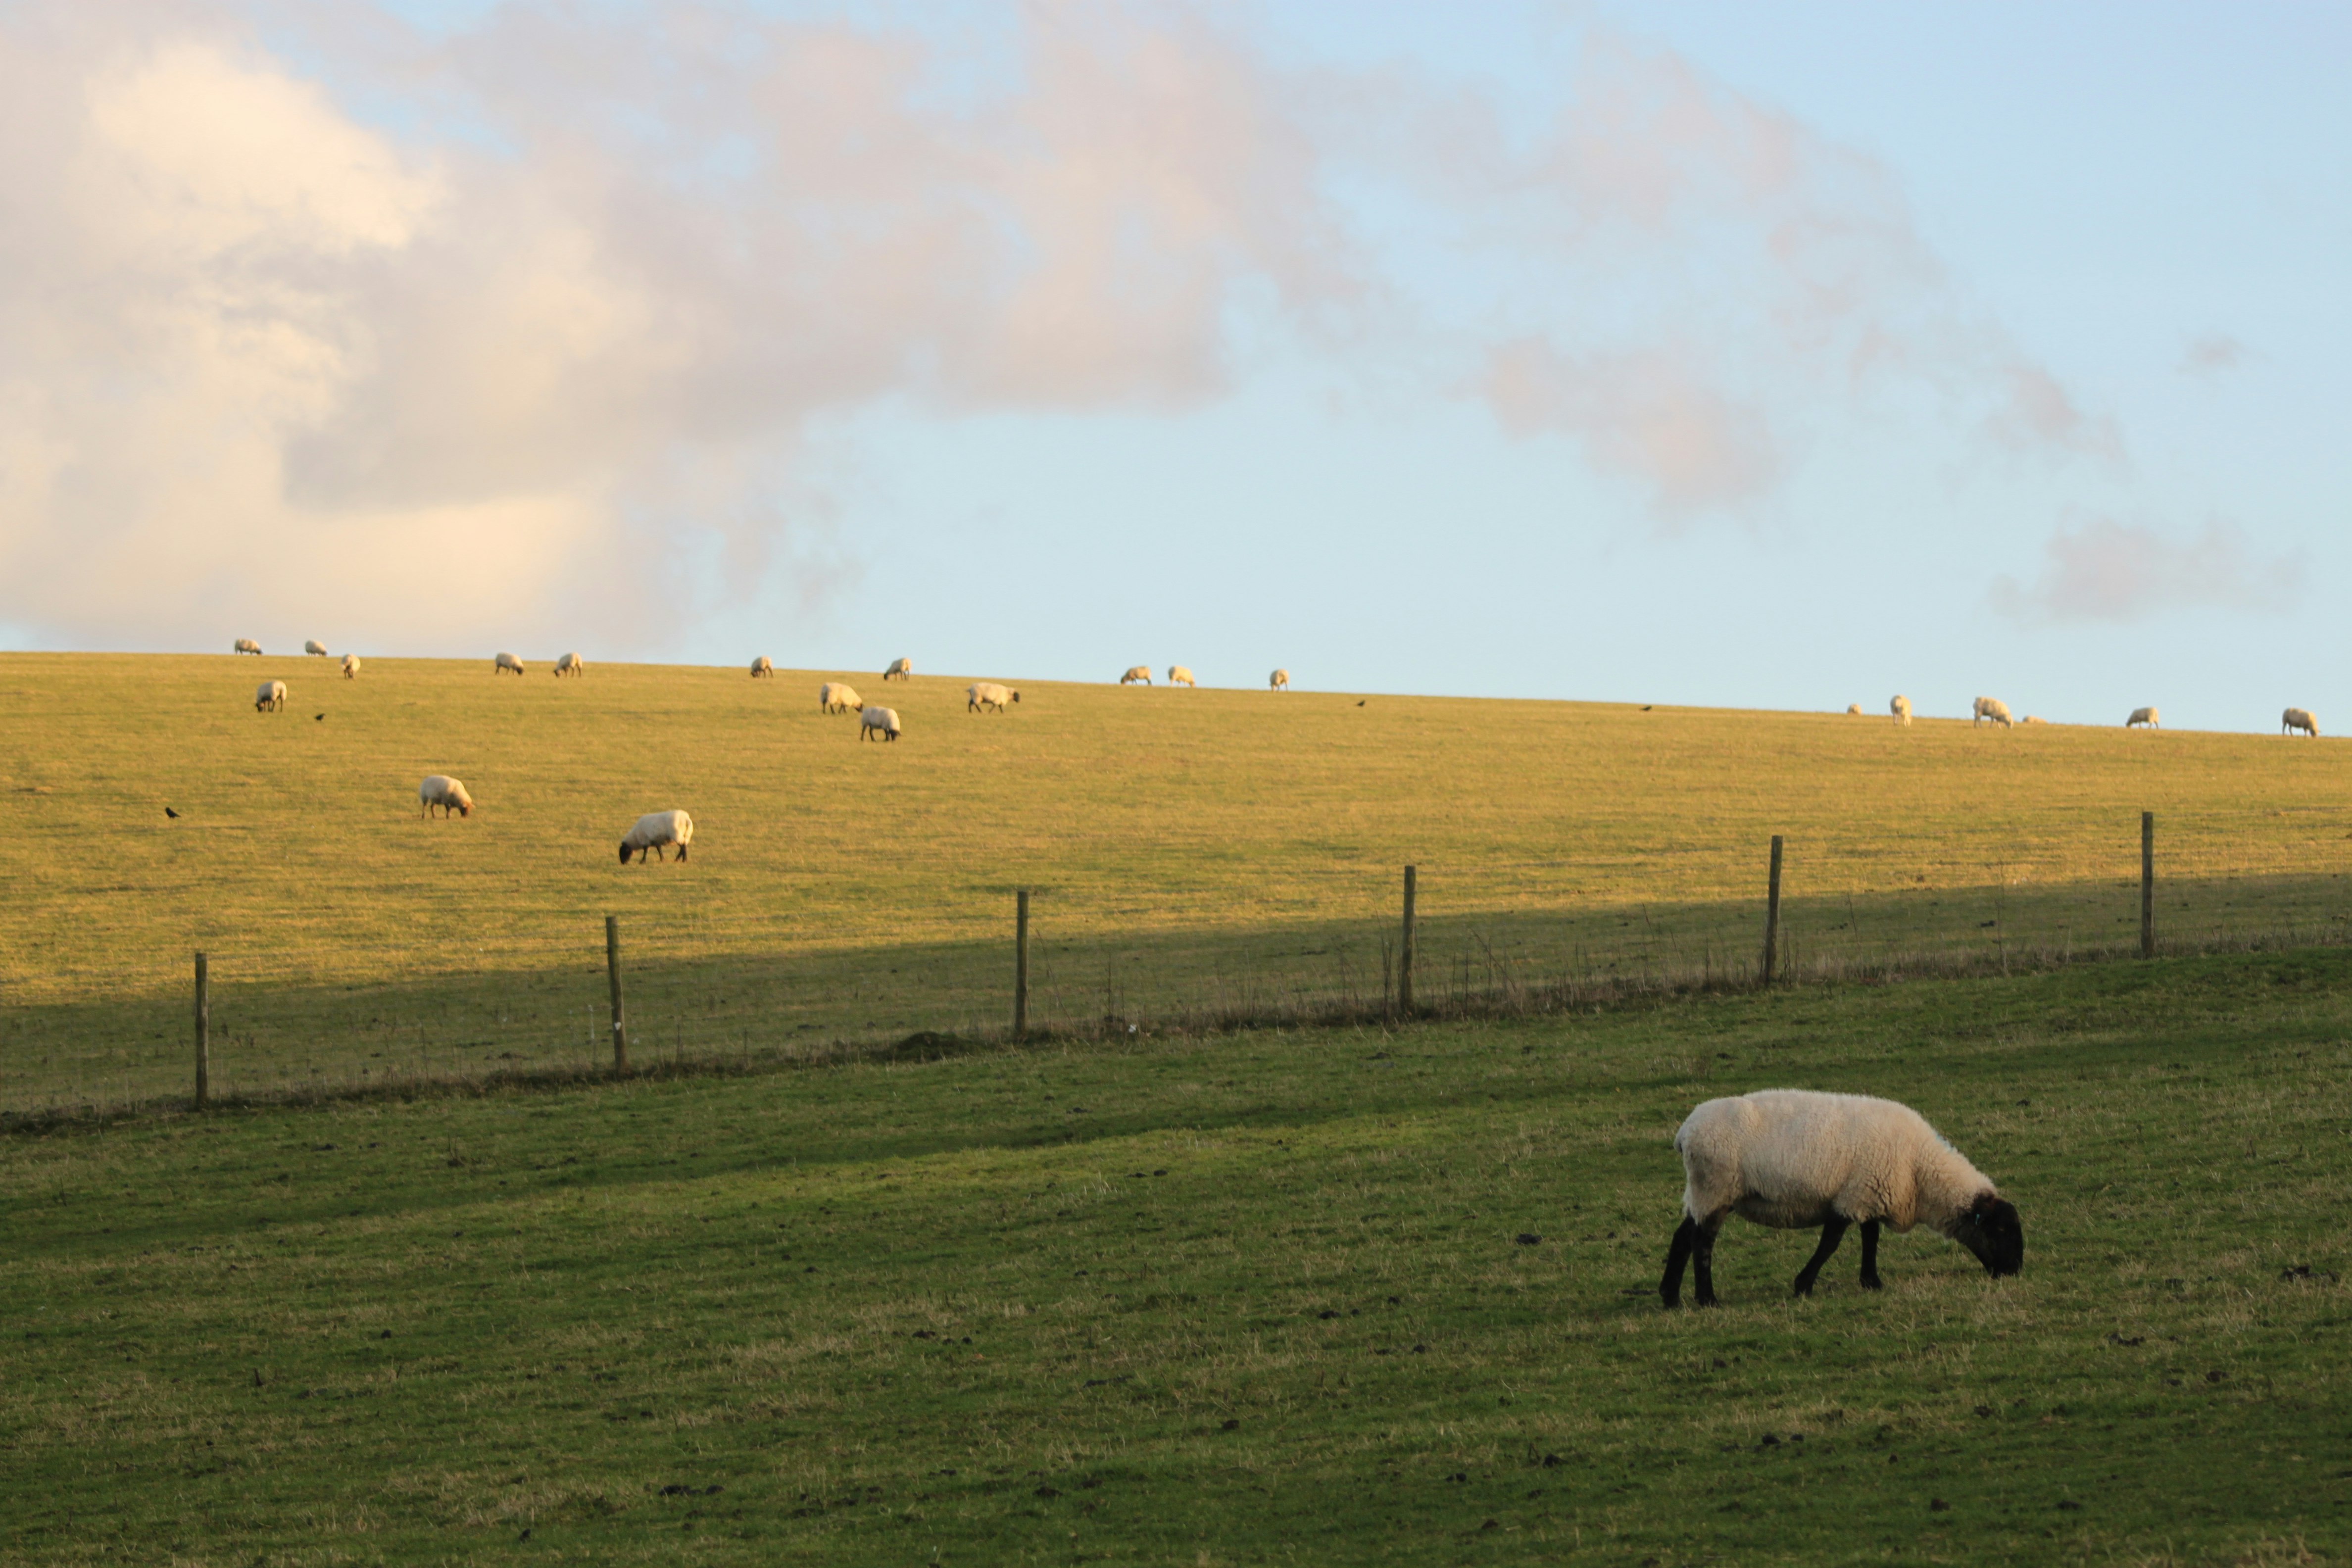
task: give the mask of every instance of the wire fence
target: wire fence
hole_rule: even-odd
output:
[[[1669,845],[1575,859],[1418,862],[1409,971],[1400,866],[1341,865],[1255,892],[1078,878],[1032,889],[1024,1018],[1032,1034],[1095,1037],[1258,1024],[1542,1012],[1640,992],[1755,984],[1763,977],[1767,848],[1740,864],[1692,868]],[[611,1071],[614,1039],[603,910],[544,916],[445,941],[431,910],[418,910],[414,944],[342,941],[330,926],[221,933],[206,943],[208,1092],[216,1099],[268,1099]],[[639,913],[622,921],[620,953],[630,1065],[637,1070],[818,1061],[894,1051],[920,1055],[1004,1041],[1013,1033],[1016,973],[1013,886],[953,889],[903,942],[831,938],[791,921]],[[2085,876],[2021,838],[1961,855],[1900,842],[1815,848],[1790,840],[1775,935],[1775,980],[1856,979],[2025,967],[2137,955],[2144,950],[2137,822],[2118,825],[2113,876]],[[13,954],[0,1007],[0,1115],[22,1120],[187,1101],[195,1069],[192,953],[81,949],[73,955]],[[2166,822],[2149,893],[2155,952],[2341,942],[2352,908],[2352,842],[2321,828],[2299,840],[2219,816]]]

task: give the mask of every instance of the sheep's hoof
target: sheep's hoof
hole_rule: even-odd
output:
[[[1862,1288],[1867,1290],[1879,1290],[1884,1288],[1882,1279],[1874,1274],[1862,1277],[1860,1283]]]

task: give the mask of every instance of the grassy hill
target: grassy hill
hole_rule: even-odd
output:
[[[1753,969],[1768,836],[1787,835],[1790,941],[1801,965],[1898,965],[1922,956],[2093,951],[2137,939],[2137,813],[2160,814],[2164,933],[2176,940],[2340,930],[2349,844],[2338,742],[2052,727],[1979,731],[1963,722],[1513,701],[1027,683],[1010,714],[967,716],[961,678],[851,679],[905,715],[897,745],[860,743],[856,720],[817,713],[818,673],[598,665],[582,680],[493,676],[489,661],[373,660],[348,683],[322,658],[0,655],[0,786],[19,831],[0,903],[0,1109],[184,1086],[189,952],[214,954],[218,1070],[231,1087],[592,1059],[602,1048],[602,917],[621,915],[646,1049],[756,1053],[810,1040],[1001,1026],[1006,1015],[1013,889],[1035,887],[1038,1017],[1146,1022],[1177,1009],[1378,994],[1403,862],[1421,867],[1423,994],[1567,974]],[[619,867],[617,837],[643,810],[688,808],[699,830],[687,866]],[[421,821],[414,790],[434,770],[465,778],[481,808],[467,822]],[[285,712],[255,713],[253,685],[275,676],[293,690]]]
[[[2352,1360],[2346,1353],[2352,1001],[2340,956],[2305,952],[2080,967],[2024,976],[1703,995],[1546,1020],[1160,1039],[796,1071],[158,1117],[0,1137],[9,1258],[0,1286],[0,1558],[13,1563],[2342,1563],[2352,1542]],[[1720,1310],[1662,1311],[1655,1279],[1681,1186],[1671,1131],[1699,1098],[1785,1082],[1898,1094],[1918,1105],[2021,1206],[2026,1271],[2000,1282],[1926,1231],[1887,1240],[1883,1295],[1860,1291],[1852,1239],[1808,1301],[1787,1292],[1814,1238],[1731,1222],[1717,1252]]]

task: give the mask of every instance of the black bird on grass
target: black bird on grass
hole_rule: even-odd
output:
[[[176,810],[168,805],[164,808],[167,817],[176,819],[181,816]]]
[[[326,716],[323,712],[314,715],[314,721],[322,721]]]

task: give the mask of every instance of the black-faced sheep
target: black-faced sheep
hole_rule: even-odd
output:
[[[1171,686],[1180,685],[1192,687],[1197,685],[1192,672],[1189,667],[1180,666],[1171,666],[1168,675]]]
[[[882,678],[886,680],[893,679],[910,680],[913,669],[910,658],[902,657],[894,660],[886,669]]]
[[[558,679],[568,675],[575,677],[584,675],[584,659],[575,652],[566,652],[559,658],[553,668],[552,672]]]
[[[1269,679],[1270,689],[1274,690],[1286,690],[1289,688],[1290,677],[1286,668],[1277,668],[1271,673]]]
[[[257,656],[262,655],[263,651],[255,639],[241,637],[235,640],[233,647],[233,653],[237,655],[249,654]]]
[[[830,714],[863,710],[865,705],[860,695],[845,682],[824,682],[820,687],[820,711]]]
[[[1907,696],[1898,694],[1892,699],[1889,707],[1895,722],[1900,726],[1908,726],[1911,721],[1913,710],[1911,702]]]
[[[445,815],[453,810],[462,816],[469,816],[474,805],[465,784],[450,775],[429,775],[421,782],[418,792],[424,816],[429,818],[437,805]]]
[[[751,662],[750,668],[750,674],[752,679],[772,678],[774,674],[772,663],[768,656],[762,655],[755,658]]]
[[[2141,726],[2155,728],[2160,727],[2158,709],[2153,706],[2135,709],[2126,720],[2126,728]]]
[[[1997,699],[1980,696],[1974,700],[1972,710],[1972,727],[1977,723],[1990,721],[1997,723],[2002,727],[2010,727],[2013,722],[2011,710],[2004,702]]]
[[[627,864],[634,851],[640,865],[649,850],[666,862],[665,846],[674,845],[679,848],[679,863],[685,863],[695,826],[689,815],[681,809],[643,815],[620,842],[619,854],[621,863]]]
[[[1021,700],[1019,691],[995,682],[978,682],[968,688],[968,712],[983,711],[992,709],[1001,712]]]
[[[329,649],[321,643],[313,638],[305,642],[304,650],[305,656],[330,657]]]
[[[2283,732],[2302,732],[2315,739],[2318,735],[2315,720],[2310,711],[2298,708],[2289,708],[2284,710],[2282,721]]]
[[[1986,1178],[1915,1111],[1896,1102],[1864,1096],[1774,1089],[1703,1102],[1684,1121],[1675,1140],[1686,1173],[1683,1219],[1673,1238],[1660,1290],[1665,1306],[1678,1306],[1685,1263],[1695,1264],[1697,1305],[1715,1304],[1710,1258],[1722,1219],[1731,1212],[1774,1228],[1822,1228],[1821,1245],[1793,1282],[1796,1295],[1807,1295],[1849,1226],[1863,1226],[1862,1286],[1879,1289],[1875,1253],[1881,1226],[1904,1233],[1922,1223],[1969,1248],[1992,1276],[2014,1275],[2021,1268],[2023,1244],[2018,1212]]]
[[[288,696],[288,689],[284,682],[273,679],[261,682],[257,689],[255,705],[257,711],[274,711],[282,710]]]
[[[345,679],[354,679],[361,669],[362,661],[357,654],[346,654],[341,659],[341,672]]]
[[[868,705],[861,710],[860,741],[878,739],[887,742],[896,742],[901,731],[900,719],[894,709]]]
[[[500,673],[511,672],[522,677],[526,673],[525,665],[511,652],[499,652],[494,658],[494,676]]]
[[[1139,683],[1149,686],[1154,683],[1150,667],[1138,666],[1130,668],[1123,673],[1119,679],[1119,684],[1124,685]]]

